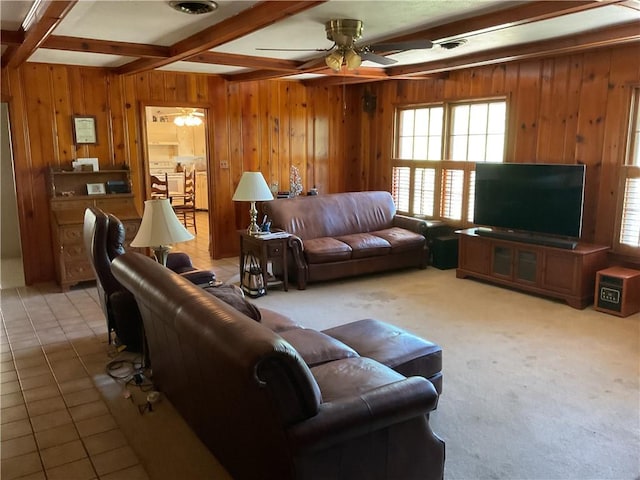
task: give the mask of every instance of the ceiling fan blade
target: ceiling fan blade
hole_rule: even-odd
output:
[[[331,50],[332,47],[328,49],[306,49],[284,48],[258,48],[257,46],[256,50],[267,51],[306,51],[323,52]]]
[[[363,52],[359,55],[363,61],[371,61],[383,65],[390,65],[398,62],[396,60],[379,55],[375,54],[371,52]]]
[[[324,64],[324,57],[316,57],[314,58],[309,60],[298,67],[297,66],[298,70],[304,70],[320,66]]]
[[[403,50],[401,51],[420,49],[429,49],[433,47],[433,43],[428,40],[413,40],[411,41],[398,42],[380,43],[373,44],[369,47],[373,50],[378,51],[394,51]]]

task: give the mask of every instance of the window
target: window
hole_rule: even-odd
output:
[[[618,234],[615,249],[623,253],[629,253],[637,255],[640,251],[640,122],[640,87],[634,89],[631,108],[629,135],[627,153],[624,165],[622,166],[620,191],[623,192],[620,209]]]
[[[393,179],[392,193],[399,212],[406,214],[445,219],[464,226],[473,222],[473,198],[474,170],[476,162],[503,162],[504,155],[506,115],[506,100],[500,99],[487,101],[456,103],[402,108],[398,110],[397,119],[395,152],[392,175]]]

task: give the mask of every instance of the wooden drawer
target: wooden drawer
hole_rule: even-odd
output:
[[[267,254],[269,258],[282,256],[283,252],[283,245],[281,244],[269,244],[267,248]]]
[[[62,246],[62,255],[64,262],[79,260],[88,261],[88,257],[83,244],[72,244]]]
[[[64,268],[62,282],[63,286],[74,284],[78,282],[94,279],[94,274],[88,259],[77,259],[75,260],[65,260],[63,264]]]
[[[61,246],[65,246],[75,244],[83,245],[83,231],[81,225],[74,226],[65,226],[59,228],[59,237]]]
[[[83,211],[88,207],[93,205],[93,200],[88,198],[74,200],[72,196],[68,198],[57,198],[55,202],[51,204],[52,211],[77,210]]]
[[[107,198],[97,199],[95,203],[95,206],[106,212],[114,215],[124,222],[124,220],[132,218],[140,218],[133,204],[131,195],[114,195]]]

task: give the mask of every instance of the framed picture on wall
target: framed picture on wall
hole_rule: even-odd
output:
[[[77,145],[86,144],[97,144],[96,120],[95,116],[85,115],[73,115],[72,119],[74,143]]]

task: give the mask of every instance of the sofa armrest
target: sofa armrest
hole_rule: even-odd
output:
[[[308,266],[303,252],[304,248],[303,242],[301,238],[295,235],[291,235],[288,240],[288,246],[292,253],[295,265],[297,275],[298,289],[303,290],[305,289],[308,278]]]
[[[426,236],[428,228],[428,224],[425,220],[398,214],[394,216],[392,224],[397,227],[403,228]]]
[[[216,275],[213,271],[201,269],[193,269],[193,270],[180,273],[181,276],[196,285],[208,285],[216,279]]]
[[[422,377],[410,377],[403,380],[379,387],[359,395],[321,404],[318,414],[292,426],[289,430],[291,445],[299,451],[314,451],[324,449],[347,440],[406,421],[412,418],[426,415],[436,408],[438,398],[436,390],[430,382]]]
[[[192,262],[188,254],[181,252],[173,252],[168,254],[166,266],[171,270],[177,273],[182,273],[186,271],[189,271],[194,269]]]

